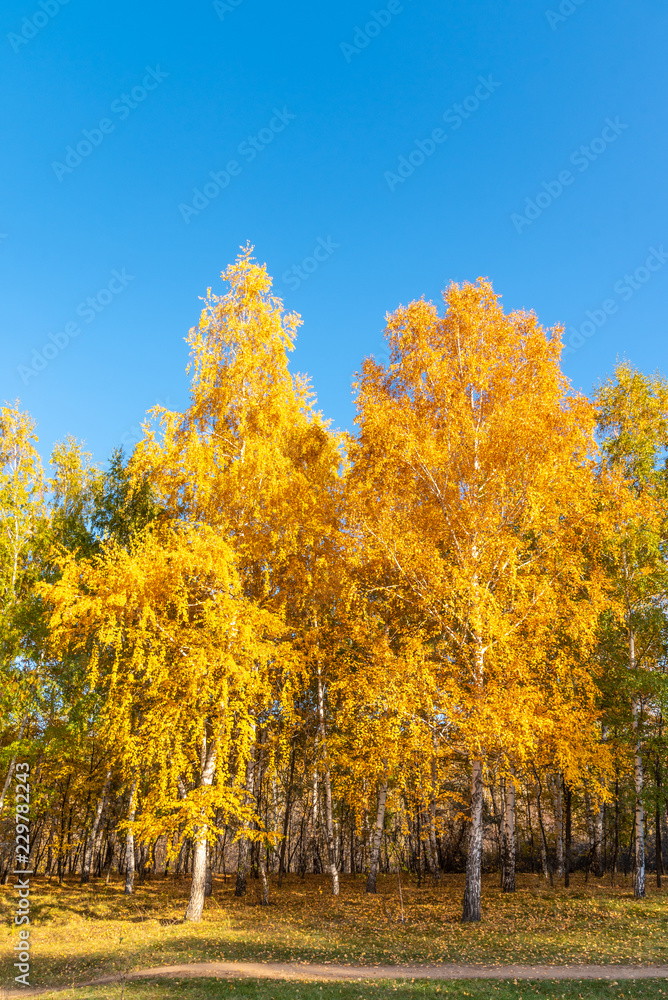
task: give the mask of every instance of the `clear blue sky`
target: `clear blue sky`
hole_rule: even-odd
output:
[[[99,463],[121,442],[132,445],[145,410],[159,401],[178,409],[188,400],[186,333],[199,316],[199,298],[249,239],[291,308],[304,316],[294,366],[312,376],[321,409],[340,427],[352,427],[351,379],[365,354],[381,354],[384,313],[422,294],[436,300],[447,281],[490,276],[506,307],[533,308],[544,323],[586,330],[563,363],[575,386],[588,391],[624,355],[643,370],[667,369],[668,246],[666,6],[658,0],[513,0],[397,0],[282,3],[257,0],[171,2],[5,0],[0,15],[2,158],[0,245],[2,366],[0,400],[19,398],[37,419],[43,454],[68,433],[85,440]]]

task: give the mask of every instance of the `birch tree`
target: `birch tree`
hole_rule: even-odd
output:
[[[28,414],[19,410],[17,405],[0,407],[0,717],[0,739],[7,770],[0,793],[0,812],[13,776],[17,750],[29,727],[31,718],[39,702],[40,679],[33,634],[37,615],[34,588],[40,573],[46,523],[43,470],[36,446],[35,423]]]
[[[609,622],[603,647],[606,660],[611,666],[622,664],[623,670],[613,670],[620,687],[615,687],[613,695],[617,699],[620,689],[626,693],[630,707],[633,748],[632,752],[635,793],[634,894],[639,899],[645,896],[645,797],[644,752],[648,718],[660,689],[665,689],[664,676],[656,669],[664,651],[668,578],[665,548],[666,527],[668,523],[668,493],[664,457],[668,442],[668,382],[658,376],[646,377],[624,362],[600,388],[597,398],[603,452],[602,477],[611,498],[610,505],[614,512],[610,525],[608,563],[619,601],[619,628]]]
[[[546,669],[565,669],[564,652],[551,665],[539,643],[557,601],[574,606],[587,583],[581,537],[593,523],[594,481],[592,465],[594,414],[587,400],[571,392],[559,367],[560,331],[545,332],[532,313],[504,313],[489,283],[481,279],[474,285],[451,285],[445,294],[446,313],[440,317],[435,306],[422,300],[400,308],[388,318],[389,365],[366,361],[357,386],[358,436],[352,454],[369,545],[381,552],[405,601],[424,622],[425,668],[431,671],[436,699],[432,715],[454,723],[471,768],[470,827],[463,920],[481,919],[481,864],[484,761],[502,751],[518,757],[537,740],[535,707],[540,699],[537,674]],[[586,602],[580,603],[572,639],[582,638],[590,617]],[[518,646],[524,654],[531,631],[539,637],[530,659],[513,655]]]

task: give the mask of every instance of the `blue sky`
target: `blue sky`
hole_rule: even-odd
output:
[[[293,365],[312,377],[320,407],[338,427],[352,427],[351,379],[366,354],[382,355],[384,313],[422,294],[436,301],[447,282],[489,276],[507,308],[533,308],[546,326],[562,321],[572,348],[563,363],[575,386],[589,392],[623,355],[643,370],[667,369],[668,244],[666,7],[657,0],[632,3],[619,0],[393,0],[279,4],[265,0],[202,0],[187,4],[98,0],[5,0],[0,13],[2,156],[0,195],[1,399],[19,399],[37,420],[43,454],[68,433],[85,441],[99,463],[119,444],[133,446],[145,410],[158,402],[181,409],[188,399],[186,336],[208,285],[221,291],[220,272],[250,240],[289,306],[304,316]]]

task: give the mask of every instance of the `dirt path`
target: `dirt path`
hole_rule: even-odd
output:
[[[127,974],[102,977],[77,985],[87,987],[129,980],[178,977],[241,978],[326,981],[332,980],[423,979],[439,980],[480,979],[540,980],[591,979],[619,980],[659,978],[668,980],[668,966],[565,965],[561,966],[539,965],[511,965],[507,966],[447,965],[413,966],[406,965],[348,966],[328,964],[226,962],[208,962],[159,967],[135,971]],[[8,1000],[17,997],[36,997],[49,992],[58,992],[72,987],[62,986],[37,989],[8,990],[0,995]]]

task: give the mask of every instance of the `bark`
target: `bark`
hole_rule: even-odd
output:
[[[107,800],[109,787],[111,782],[111,769],[108,769],[100,798],[96,810],[90,835],[88,845],[84,845],[84,856],[82,861],[81,884],[89,882],[91,875],[91,871],[93,860],[99,852],[100,848],[102,833],[101,819]]]
[[[556,863],[556,874],[558,878],[564,877],[564,855],[563,832],[562,776],[558,774],[553,779],[554,810],[555,814],[555,841]]]
[[[592,861],[593,872],[596,878],[600,878],[604,875],[603,852],[603,804],[597,799],[597,807],[594,816],[594,839]]]
[[[238,859],[235,891],[234,895],[238,897],[245,896],[247,889],[247,881],[249,869],[250,851],[250,839],[246,836],[239,837]],[[251,752],[246,765],[245,784],[245,795],[247,804],[252,799],[254,784],[254,767],[253,756]]]
[[[290,771],[286,795],[285,813],[284,818],[278,870],[278,886],[281,887],[283,874],[285,870],[285,859],[287,844],[291,809],[296,750],[294,743],[291,755]]]
[[[327,750],[324,703],[324,693],[320,663],[318,661],[317,670],[317,685],[320,740],[323,751],[324,765],[323,783],[324,787],[325,832],[326,838],[328,867],[332,883],[332,895],[339,896],[339,875],[336,861],[331,788],[331,776],[329,766]]]
[[[542,807],[542,787],[538,773],[534,765],[534,774],[536,778],[536,789],[537,809],[539,825],[541,836],[541,858],[544,877],[549,879],[551,887],[553,883],[552,867],[550,862],[545,831]]]
[[[500,875],[500,885],[503,886],[503,867],[504,861],[503,838],[503,818],[497,803],[494,790],[494,785],[490,784],[490,793],[492,804],[494,819],[494,824],[497,841],[498,860]],[[500,779],[501,791],[501,796],[503,801],[503,778]]]
[[[102,868],[101,875],[105,875],[105,884],[109,883],[111,871],[113,863],[114,855],[116,844],[116,831],[114,827],[108,837],[105,861]]]
[[[527,821],[527,827],[529,835],[531,869],[532,875],[535,868],[535,848],[533,828],[531,817],[530,791],[528,787],[525,790],[526,813]]]
[[[584,795],[585,812],[589,849],[587,863],[587,873],[586,877],[588,877],[589,871],[593,866],[593,862],[595,846],[595,833],[594,814],[592,804],[591,797],[587,788],[584,788]]]
[[[436,742],[434,739],[434,755],[431,762],[431,797],[429,805],[429,841],[433,867],[433,875],[435,880],[438,880],[440,876],[440,870],[438,846],[436,834],[436,804],[438,788],[438,781],[436,751]]]
[[[213,887],[213,875],[211,861],[211,854],[210,845],[207,841],[206,856],[206,863],[205,882],[204,893],[205,897],[209,897],[212,895]]]
[[[515,841],[515,786],[512,778],[508,778],[505,783],[504,820],[504,855],[503,878],[503,892],[515,892],[515,862],[516,858]]]
[[[483,824],[483,799],[484,795],[483,772],[483,760],[479,758],[472,761],[471,794],[471,816],[466,867],[466,876],[462,918],[463,922],[481,921],[481,875]],[[474,659],[474,679],[476,691],[476,699],[481,702],[484,695],[484,651],[480,637],[479,616],[476,610],[476,627],[474,631],[475,646]],[[476,576],[475,584],[477,590],[478,582]]]
[[[12,780],[16,763],[16,756],[13,756],[11,760],[6,778],[0,796],[0,813],[2,812],[6,795]],[[28,723],[30,716],[26,715],[21,722],[18,733],[16,738],[16,742],[20,741],[22,738]]]
[[[570,785],[566,785],[564,780],[565,816],[565,848],[564,871],[564,884],[567,888],[570,883],[570,876],[572,864],[571,846],[572,844],[572,789]]]
[[[207,866],[208,828],[206,822],[202,822],[196,831],[193,841],[193,852],[192,877],[189,903],[184,917],[185,921],[198,922],[201,918],[204,906],[206,887]],[[206,735],[203,739],[201,755],[201,769],[200,788],[206,788],[212,786],[215,770],[217,751],[217,745],[215,740],[208,744]]]
[[[619,776],[616,769],[615,784],[615,810],[613,855],[611,865],[611,883],[614,888],[619,852],[620,829],[619,789]]]
[[[332,895],[339,896],[339,876],[335,852],[335,844],[332,809],[331,778],[329,768],[326,766],[323,777],[324,791],[325,827],[328,867],[332,883]]]
[[[265,906],[269,905],[269,890],[266,861],[266,851],[264,845],[260,843],[260,849],[258,866],[260,874],[262,889],[262,896],[261,903]]]
[[[431,833],[431,816],[425,811],[422,815],[421,827],[422,829],[422,837],[423,853],[425,861],[425,866],[431,875],[435,884],[438,879],[438,874],[437,859],[433,849]]]
[[[664,874],[661,821],[662,823],[662,776],[659,758],[657,754],[655,765],[656,791],[655,826],[655,844],[656,866],[656,876],[657,888],[661,888],[661,876]]]
[[[635,849],[634,858],[635,862],[634,891],[635,898],[640,899],[645,897],[645,854],[644,831],[644,813],[642,795],[644,782],[641,739],[641,704],[639,698],[634,698],[632,705],[633,726],[635,739],[634,767],[635,803]],[[636,668],[635,635],[633,630],[629,628],[628,640],[629,650],[629,669],[633,673]]]
[[[633,709],[633,720],[636,739],[634,759],[635,809],[635,856],[634,895],[637,900],[645,897],[645,853],[644,830],[644,812],[642,795],[644,781],[640,734],[640,705],[638,700],[634,698]]]
[[[466,870],[466,883],[464,896],[462,922],[468,922],[480,921],[481,917],[481,872],[482,850],[483,786],[483,764],[481,760],[474,760],[472,770],[471,793],[471,822],[469,836]]]
[[[370,863],[366,886],[366,893],[376,893],[377,889],[376,887],[381,843],[384,826],[384,822],[388,787],[388,782],[386,774],[380,783],[376,819],[371,839]]]
[[[125,894],[133,894],[135,867],[135,854],[134,833],[132,829],[128,828],[126,835],[126,862],[125,883],[124,890]],[[130,790],[130,796],[128,812],[128,819],[130,823],[134,822],[136,813],[136,796],[138,784],[138,778],[135,778]]]
[[[316,738],[314,750],[314,767],[312,777],[312,801],[311,822],[312,836],[310,837],[305,867],[302,878],[305,874],[305,871],[309,864],[315,875],[318,853],[318,820],[319,810],[318,806],[319,798],[318,781],[317,758],[317,740]]]

